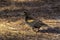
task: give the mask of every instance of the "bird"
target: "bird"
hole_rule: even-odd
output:
[[[35,32],[39,32],[40,27],[44,26],[48,26],[48,25],[37,19],[36,21],[33,17],[29,16],[29,13],[25,12],[24,11],[25,15],[25,19],[26,23],[30,25]]]

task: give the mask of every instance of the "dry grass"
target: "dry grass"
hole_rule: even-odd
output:
[[[44,39],[48,40],[50,39],[51,40],[56,39],[57,40],[58,39],[59,40],[60,35],[59,34],[49,33],[45,33],[37,32],[39,33],[34,32],[30,26],[26,24],[25,23],[24,25],[22,20],[17,20],[19,21],[13,22],[8,23],[7,21],[3,21],[3,23],[1,20],[0,27],[0,37],[2,38],[0,40],[4,39],[2,40],[31,40],[29,39],[34,40],[46,40]],[[19,26],[19,24],[20,24],[20,25]]]
[[[37,33],[35,31],[33,31],[32,27],[25,22],[24,19],[18,19],[18,20],[16,20],[16,21],[13,20],[13,18],[11,20],[13,20],[13,21],[9,21],[9,18],[7,18],[7,20],[6,19],[0,19],[0,40],[60,40],[60,33],[56,33],[56,32],[55,33],[50,33],[50,32],[49,33],[47,32],[44,33],[40,31],[40,32]],[[23,7],[18,5],[18,7],[15,5],[13,4],[8,6],[0,7],[0,13],[1,11],[8,10],[10,11],[11,10],[11,11],[14,11],[14,10],[20,10],[25,8],[25,9],[28,9],[29,11],[31,11],[31,9],[34,9],[36,11],[35,9],[39,9],[39,7],[35,7],[33,6],[33,7],[30,7],[30,6],[25,6]],[[46,20],[44,19],[44,20],[42,20],[43,22],[44,23],[52,27],[57,25],[56,22],[60,22],[60,20],[48,20],[47,19]],[[26,2],[27,1],[28,2],[29,0],[28,1],[27,0],[25,1],[25,0],[10,0],[13,3],[13,2],[16,2],[19,3],[19,2]],[[31,20],[30,21],[28,20],[28,22],[32,22],[33,20]],[[12,13],[15,13],[15,12],[12,12]],[[37,0],[35,0],[36,2]],[[13,21],[15,21],[13,22]],[[54,31],[56,31],[54,30]],[[31,1],[31,0],[30,1]],[[34,0],[33,0],[34,1]],[[33,3],[34,4],[34,3]],[[23,12],[23,11],[22,12]],[[17,12],[16,13],[17,13]],[[37,13],[38,13],[38,12]],[[4,16],[3,17],[4,17]],[[17,17],[16,17],[17,18]],[[8,21],[9,21],[9,22]],[[58,24],[59,25],[59,24]],[[60,27],[60,26],[59,27]],[[44,28],[45,28],[45,27]],[[60,32],[60,31],[59,32]]]
[[[1,33],[6,31],[13,32],[21,32],[21,34],[25,34],[28,33],[28,35],[31,31],[33,35],[33,33],[34,33],[31,27],[28,27],[30,26],[22,22],[24,21],[21,20],[17,20],[19,21],[13,22],[7,23],[9,22],[4,21],[0,23],[0,29]]]

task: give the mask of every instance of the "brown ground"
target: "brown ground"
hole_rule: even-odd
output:
[[[43,0],[37,1],[39,0],[35,1],[23,1],[25,0],[21,1],[17,0],[19,1],[12,0],[10,1],[6,1],[2,0],[1,2],[0,0],[0,40],[60,40],[60,24],[59,26],[60,22],[60,19],[59,14],[60,16],[59,12],[60,14],[60,1],[58,0],[54,0],[52,1],[53,0],[48,1],[50,0],[46,1],[48,0]],[[34,26],[31,27],[31,26],[26,23],[24,17],[26,17],[22,15],[24,15],[24,11],[28,10],[27,12],[31,15],[28,16],[30,16],[37,20],[42,20],[42,22],[48,25],[46,29],[46,27],[40,27],[42,28],[39,32],[33,31],[32,27]]]

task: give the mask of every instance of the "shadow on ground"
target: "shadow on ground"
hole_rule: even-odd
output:
[[[60,28],[58,27],[54,27],[56,28],[49,28],[46,30],[41,30],[38,32],[47,33],[53,33],[60,34]]]

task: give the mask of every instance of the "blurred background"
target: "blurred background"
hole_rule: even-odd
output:
[[[30,40],[31,37],[31,40],[45,40],[43,39],[50,40],[48,39],[53,40],[55,40],[53,39],[58,40],[59,40],[60,34],[59,36],[60,32],[60,0],[0,0],[0,32],[1,36],[0,37],[1,39],[0,40],[21,40],[19,39],[24,40]],[[28,19],[29,23],[28,24],[25,20],[25,16],[26,18],[25,11],[27,13],[29,17],[34,18],[30,20],[31,19]],[[35,28],[34,26],[37,25],[37,28],[40,28],[39,32],[35,32],[37,31],[32,29]],[[41,24],[42,21],[42,24],[46,24],[48,26],[42,25]],[[41,22],[40,23],[40,24],[37,23]],[[33,26],[31,26],[32,24]]]

